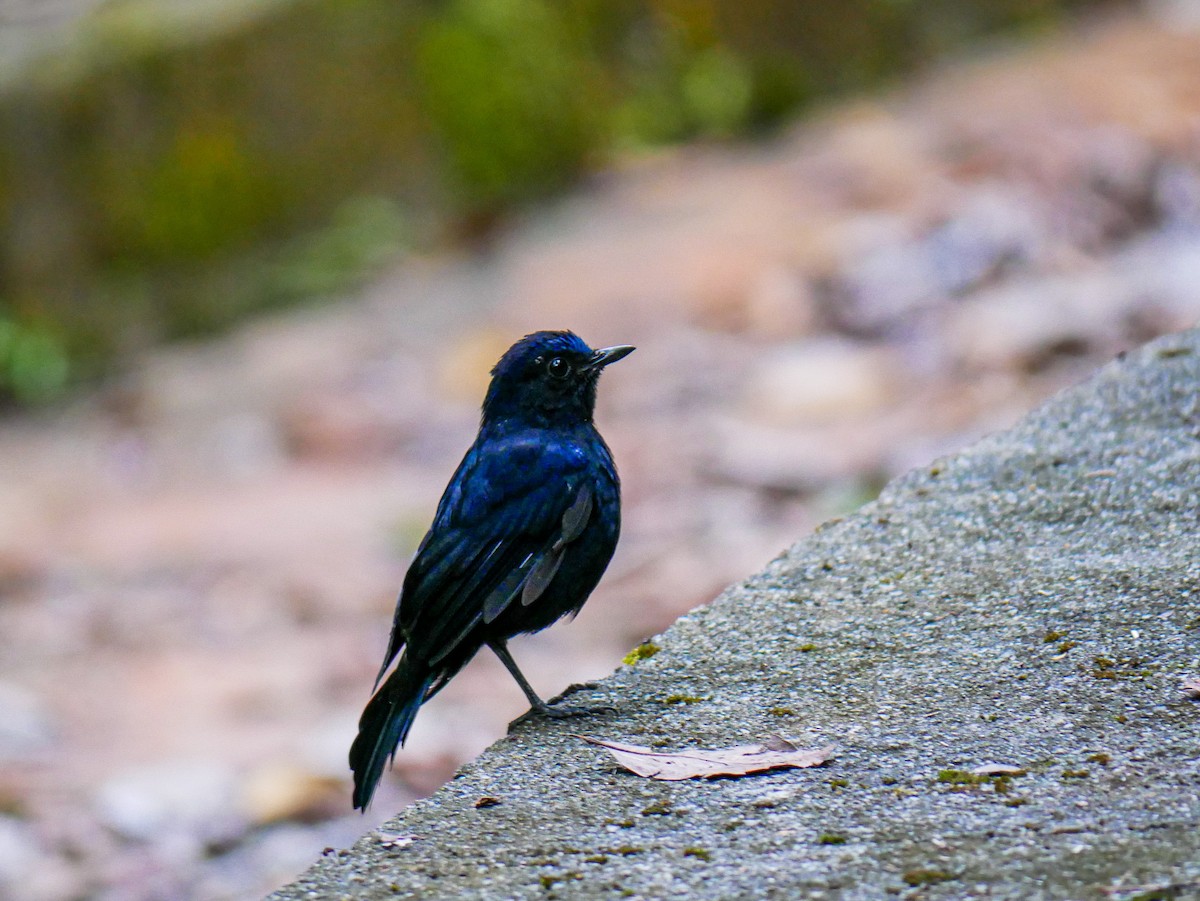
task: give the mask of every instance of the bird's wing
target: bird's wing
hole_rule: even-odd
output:
[[[479,445],[470,452],[447,489],[435,521],[407,575],[397,613],[397,631],[429,662],[435,665],[456,649],[466,634],[481,623],[492,623],[518,596],[525,605],[533,602],[551,582],[567,545],[581,535],[592,511],[592,490],[587,477],[588,459],[584,449],[570,442],[546,442],[542,436],[526,435]]]

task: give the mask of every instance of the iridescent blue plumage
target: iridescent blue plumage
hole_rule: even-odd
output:
[[[619,481],[611,453],[592,422],[599,371],[634,350],[626,345],[594,351],[572,332],[536,332],[513,345],[496,364],[484,403],[479,433],[444,492],[434,520],[406,574],[379,680],[400,655],[394,670],[365,708],[349,758],[355,777],[354,805],[366,808],[387,760],[404,740],[419,707],[445,685],[484,645],[491,647],[514,676],[536,711],[551,716],[574,714],[576,709],[548,706],[533,692],[507,651],[506,641],[514,635],[538,631],[581,608],[603,573],[615,549],[620,527]]]

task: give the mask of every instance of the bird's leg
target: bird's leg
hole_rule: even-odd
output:
[[[588,708],[563,705],[552,706],[541,699],[536,693],[526,679],[508,650],[505,641],[495,638],[487,644],[498,657],[526,695],[533,711],[550,718],[563,718],[603,712],[611,712],[613,708],[607,707]],[[513,723],[523,721],[524,716]]]

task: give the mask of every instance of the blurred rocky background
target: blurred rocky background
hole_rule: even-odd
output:
[[[50,901],[249,898],[265,892],[437,785],[503,731],[525,704],[498,662],[484,654],[425,710],[367,817],[350,814],[345,754],[384,647],[396,590],[446,481],[473,435],[488,368],[513,338],[537,328],[572,327],[592,344],[635,343],[640,350],[605,375],[598,418],[623,470],[626,500],[623,541],[607,577],[578,621],[513,644],[517,658],[544,695],[611,670],[628,650],[825,520],[870,499],[886,479],[999,426],[1120,351],[1200,319],[1200,4],[1179,0],[1137,5],[1013,0],[821,3],[707,0],[191,1],[0,0],[0,801],[0,897]]]

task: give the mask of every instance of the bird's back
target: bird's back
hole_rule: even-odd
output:
[[[410,653],[433,663],[469,657],[487,640],[540,630],[580,608],[599,580],[614,551],[620,529],[619,482],[610,451],[594,427],[588,422],[569,430],[538,428],[483,429],[446,488],[433,524],[407,574],[397,611],[397,627]],[[556,553],[562,556],[552,577],[535,599],[521,593],[541,559]],[[575,535],[564,534],[564,518],[581,495],[591,499],[587,519],[575,527]]]

